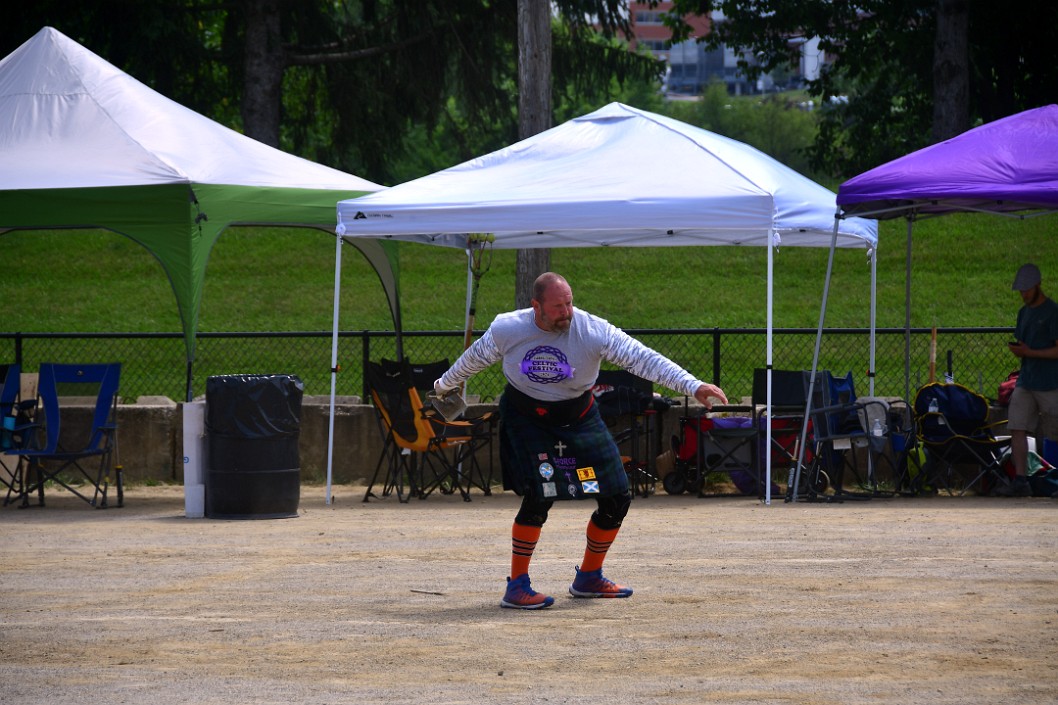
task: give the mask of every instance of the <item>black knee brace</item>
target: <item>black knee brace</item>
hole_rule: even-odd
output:
[[[550,500],[539,500],[527,494],[523,497],[519,511],[514,520],[517,523],[526,526],[542,527],[547,519],[549,511],[554,502]]]
[[[597,498],[598,507],[592,516],[592,520],[600,529],[610,530],[619,528],[628,512],[632,498],[630,491],[623,494]]]

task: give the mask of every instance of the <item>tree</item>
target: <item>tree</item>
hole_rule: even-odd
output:
[[[551,128],[551,25],[549,4],[540,0],[518,0],[518,94],[519,139],[525,139]],[[550,269],[550,250],[543,248],[533,249],[518,249],[516,256],[515,308],[529,307],[532,299],[533,283],[538,276]]]
[[[467,139],[460,157],[471,158],[475,146],[509,144],[517,138],[517,0],[230,0],[222,4],[212,0],[97,0],[89,4],[72,0],[37,0],[0,22],[0,53],[10,53],[45,25],[53,26],[171,99],[271,145],[381,183],[393,183],[396,171],[411,177],[403,163],[407,136],[429,134],[445,123],[452,139]],[[563,96],[582,86],[610,86],[615,76],[622,81],[648,78],[659,72],[654,60],[618,49],[608,40],[628,24],[618,0],[563,0],[557,4],[562,29],[554,37],[553,95]],[[428,164],[429,171],[452,164]]]
[[[282,93],[283,127],[299,153],[386,183],[396,156],[400,156],[404,135],[417,124],[430,128],[451,117],[449,100],[454,98],[469,129],[482,130],[510,124],[509,138],[513,136],[515,93],[519,93],[518,66],[513,60],[518,42],[518,0],[376,0],[364,3],[293,0],[243,0],[229,17],[234,43],[243,42],[242,53],[248,57],[241,87],[244,105],[268,106]],[[629,28],[620,2],[613,0],[565,0],[555,3],[568,30],[554,46],[555,54],[576,54],[579,61],[557,60],[554,79],[561,89],[571,82],[623,80],[651,77],[660,71],[650,57],[615,51],[608,39]],[[274,138],[269,111],[244,109],[245,133],[266,141]],[[534,0],[527,2],[545,26],[552,21],[549,2]],[[305,68],[298,85],[293,82],[291,68]],[[321,112],[332,121],[321,125]],[[286,90],[297,87],[293,97]]]
[[[810,153],[814,166],[836,175],[854,174],[976,124],[1051,102],[1058,96],[1058,43],[1049,38],[1058,22],[1058,4],[1040,0],[1028,0],[1013,6],[976,0],[677,0],[668,21],[679,39],[688,36],[682,16],[722,10],[723,20],[715,23],[706,43],[741,48],[758,57],[759,65],[742,67],[750,76],[798,61],[792,37],[817,36],[832,62],[820,78],[807,86],[809,93],[822,104],[819,133]]]
[[[933,66],[933,85],[934,89],[932,138],[934,143],[956,136],[969,128],[969,73],[967,0],[937,0],[937,27]]]
[[[247,135],[273,147],[279,147],[280,141],[281,88],[283,73],[286,67],[281,45],[281,25],[278,0],[252,0],[244,3],[246,35],[244,68],[246,88],[242,105],[242,115]]]

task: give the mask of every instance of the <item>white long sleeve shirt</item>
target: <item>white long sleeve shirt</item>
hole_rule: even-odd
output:
[[[531,397],[543,401],[559,401],[575,398],[592,388],[598,375],[601,361],[605,360],[664,387],[693,395],[702,382],[671,360],[641,343],[600,317],[575,307],[568,331],[543,331],[536,325],[532,307],[498,315],[482,337],[472,344],[437,382],[438,391],[443,392],[458,387],[470,377],[501,360],[504,376],[512,386]]]

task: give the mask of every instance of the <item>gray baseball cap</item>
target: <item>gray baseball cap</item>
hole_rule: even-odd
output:
[[[1029,263],[1023,265],[1018,271],[1012,285],[1012,290],[1021,291],[1025,291],[1040,284],[1041,280],[1041,274],[1039,269],[1035,264]]]

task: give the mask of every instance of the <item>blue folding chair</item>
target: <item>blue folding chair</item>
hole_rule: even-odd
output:
[[[57,364],[45,363],[40,366],[38,385],[38,406],[32,424],[22,430],[24,444],[8,453],[18,456],[25,465],[22,492],[22,507],[29,506],[29,496],[36,491],[40,507],[44,505],[44,491],[46,483],[53,482],[71,492],[94,507],[106,508],[111,468],[116,470],[117,507],[123,506],[123,475],[120,465],[112,465],[116,449],[116,411],[121,363],[95,364]],[[85,434],[63,429],[60,398],[95,396],[90,428]],[[84,480],[94,489],[92,495],[83,494],[73,485]],[[99,466],[89,469],[89,461],[97,462]]]
[[[811,416],[815,457],[810,473],[810,481],[815,477],[812,473],[824,472],[833,489],[833,495],[819,498],[829,501],[892,496],[899,481],[899,475],[892,448],[893,432],[889,418],[890,408],[889,402],[878,397],[857,397],[851,371],[841,378],[828,371],[818,371],[812,384]],[[811,379],[811,373],[804,372],[806,393]],[[857,490],[847,490],[846,480],[851,480]],[[881,472],[886,465],[889,472]]]

